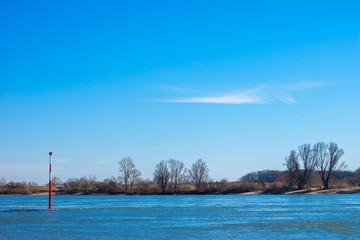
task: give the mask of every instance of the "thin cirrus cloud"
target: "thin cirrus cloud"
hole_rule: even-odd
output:
[[[169,100],[165,100],[162,102],[167,102],[188,103],[204,103],[225,104],[266,104],[267,102],[264,97],[260,94],[258,90],[248,90],[236,93],[232,93],[215,96],[203,97],[184,98]]]
[[[296,84],[290,85],[274,86],[267,86],[263,85],[255,88],[229,93],[211,96],[194,97],[184,98],[180,98],[161,100],[152,100],[159,102],[182,103],[201,103],[224,104],[267,104],[275,100],[279,100],[284,103],[289,104],[293,104],[297,102],[292,95],[296,92],[325,86],[329,84],[325,82],[302,82]]]
[[[291,104],[296,103],[296,99],[295,101],[294,98],[290,96],[285,96],[281,98],[281,101],[287,104]]]

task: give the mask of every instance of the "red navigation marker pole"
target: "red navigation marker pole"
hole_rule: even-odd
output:
[[[51,190],[52,184],[51,178],[52,180],[52,173],[51,169],[52,159],[52,152],[49,152],[49,210],[51,210],[51,198],[52,194]]]

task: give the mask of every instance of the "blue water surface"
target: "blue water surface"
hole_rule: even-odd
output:
[[[360,239],[360,195],[307,195],[299,196],[277,195],[217,195],[195,196],[69,196],[55,195],[53,199],[53,211],[46,211],[48,200],[47,196],[0,196],[0,239]],[[9,209],[43,209],[44,211],[7,212]]]

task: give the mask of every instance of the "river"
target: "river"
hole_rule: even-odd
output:
[[[150,239],[298,239],[360,239],[360,194],[352,195],[299,195],[295,196],[281,195],[226,195],[182,196],[83,196],[57,195],[53,196],[53,211],[46,211],[48,198],[44,196],[0,196],[0,239]],[[8,212],[10,210],[23,209],[42,209],[42,211]]]

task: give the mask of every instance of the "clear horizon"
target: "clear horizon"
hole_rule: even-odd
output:
[[[162,160],[175,159],[183,161],[188,169],[199,157],[208,164],[210,177],[215,180],[225,178],[232,181],[250,172],[268,169],[285,171],[285,158],[291,150],[305,143],[334,142],[345,151],[343,158],[351,170],[359,169],[360,143],[360,112],[357,106],[360,101],[360,3],[354,0],[341,5],[331,1],[305,1],[296,4],[285,1],[244,3],[230,1],[225,4],[213,1],[191,3],[177,2],[132,2],[82,3],[41,1],[37,3],[4,1],[0,4],[0,176],[8,180],[48,183],[48,152],[53,151],[53,174],[64,181],[69,178],[96,175],[99,180],[119,175],[118,162],[124,157],[131,157],[144,178],[152,179],[155,165]]]

